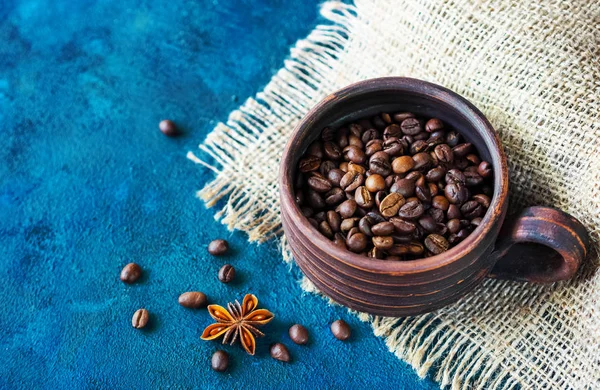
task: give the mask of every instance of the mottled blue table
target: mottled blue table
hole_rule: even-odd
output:
[[[382,340],[373,336],[369,328],[341,307],[333,307],[317,296],[303,293],[297,283],[298,271],[282,263],[275,242],[259,246],[247,243],[242,233],[229,233],[193,194],[213,175],[185,158],[217,123],[246,98],[259,91],[282,64],[292,44],[320,22],[317,4],[298,0],[224,1],[2,0],[0,4],[0,267],[0,388],[155,388],[162,387],[255,389],[270,388],[436,388],[431,380],[420,381],[412,369],[388,352]],[[263,329],[268,335],[259,341],[256,356],[251,357],[237,346],[224,348],[231,353],[232,367],[226,375],[211,372],[209,360],[218,343],[199,340],[200,332],[211,321],[206,311],[187,310],[177,305],[178,294],[190,289],[205,291],[212,302],[224,303],[251,291],[259,297],[260,304],[274,312],[277,318]],[[121,267],[132,260],[146,270],[142,282],[128,287],[118,280]],[[208,241],[218,237],[228,238],[234,250],[226,259],[213,258],[205,252]],[[286,329],[294,322],[303,323],[311,332],[311,345],[299,347],[290,342]],[[333,338],[327,324],[340,317],[351,323],[353,339],[345,344]],[[284,365],[268,355],[269,344],[279,339],[289,346],[294,362]],[[185,132],[177,139],[166,138],[156,129],[160,118],[173,118]],[[219,283],[215,275],[225,260],[236,266],[240,274],[232,286]],[[151,327],[142,331],[131,328],[131,313],[143,306],[151,312]]]

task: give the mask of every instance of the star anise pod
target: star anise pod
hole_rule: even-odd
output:
[[[256,327],[267,323],[273,319],[274,315],[266,309],[261,309],[255,310],[258,304],[258,299],[253,294],[246,294],[241,305],[237,300],[233,303],[228,303],[227,310],[223,307],[219,305],[208,305],[208,312],[217,322],[208,326],[203,332],[201,338],[204,340],[212,340],[217,338],[224,334],[223,344],[230,342],[232,346],[238,338],[243,347],[249,354],[254,355],[256,345],[255,336],[265,336]]]

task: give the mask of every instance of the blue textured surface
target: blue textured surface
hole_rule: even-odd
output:
[[[318,297],[303,293],[297,284],[298,271],[283,264],[274,243],[259,246],[247,244],[242,233],[229,233],[193,195],[213,175],[185,159],[186,150],[195,150],[197,143],[245,97],[255,94],[281,65],[291,45],[319,23],[316,4],[300,0],[199,2],[88,0],[23,1],[1,0],[0,5],[0,173],[0,334],[0,388],[124,388],[175,387],[260,389],[265,388],[436,388],[432,381],[420,381],[408,366],[388,352],[382,340],[343,308],[330,306]],[[220,344],[199,340],[202,329],[211,321],[206,311],[191,311],[177,305],[177,296],[188,289],[205,291],[212,302],[223,303],[251,292],[257,295],[261,305],[273,311],[277,318],[264,328],[268,336],[259,340],[256,357],[247,356],[239,346],[225,347],[234,361],[228,374],[213,373],[209,367],[210,355]],[[128,287],[118,280],[121,267],[133,260],[146,270],[142,282]],[[327,324],[342,317],[354,328],[352,342],[342,343],[332,337]],[[303,323],[311,332],[311,345],[302,347],[291,344],[286,330],[294,322]],[[234,250],[227,258],[213,258],[206,253],[206,243],[217,237],[228,238]],[[294,362],[285,365],[268,357],[268,344],[280,339],[289,346]],[[186,131],[182,137],[170,140],[157,131],[157,123],[166,116],[175,120]],[[240,275],[232,286],[217,282],[217,269],[226,261],[235,265]],[[152,313],[150,327],[142,332],[131,327],[132,312],[144,306]]]

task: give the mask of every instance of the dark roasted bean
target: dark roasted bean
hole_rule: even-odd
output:
[[[307,154],[312,156],[317,157],[320,159],[323,159],[323,153],[322,144],[318,141],[314,141],[314,142],[310,144],[307,150]]]
[[[338,321],[333,322],[330,327],[331,331],[335,338],[339,340],[344,341],[350,338],[351,334],[351,331],[349,326],[345,321],[341,320],[336,320]]]
[[[329,181],[331,182],[333,186],[339,187],[340,186],[340,182],[342,178],[345,174],[346,173],[337,168],[334,168],[329,171],[326,176]]]
[[[375,153],[383,150],[383,142],[379,139],[375,139],[368,142],[365,147],[365,152],[366,156],[371,156]]]
[[[235,268],[229,264],[224,264],[220,269],[218,273],[218,278],[221,282],[226,283],[228,283],[232,281],[235,277],[236,271],[235,273]]]
[[[453,149],[454,155],[458,157],[464,157],[470,153],[472,149],[472,144],[470,143],[463,143],[453,147]]]
[[[404,197],[409,197],[414,195],[415,191],[415,181],[407,178],[405,178],[396,181],[390,188],[390,193],[396,193],[400,194]]]
[[[346,240],[346,244],[349,250],[353,252],[358,253],[364,251],[367,245],[367,236],[360,232],[351,235],[349,234]]]
[[[330,127],[327,127],[323,129],[321,133],[321,139],[324,141],[333,141],[335,137],[335,133],[336,133],[334,129]]]
[[[464,173],[465,179],[465,184],[468,186],[477,186],[482,184],[484,180],[478,173],[469,171],[465,171]]]
[[[325,236],[330,239],[333,239],[334,235],[334,233],[327,221],[322,221],[319,225],[319,226],[318,230]]]
[[[356,201],[352,200],[347,200],[343,202],[334,210],[340,214],[342,218],[346,219],[352,217],[356,211],[357,205]]]
[[[405,149],[405,144],[395,137],[389,137],[383,142],[382,146],[382,150],[386,152],[390,156],[399,156],[403,154]]]
[[[289,333],[288,331],[291,340],[295,343],[299,345],[304,345],[308,343],[309,337],[307,329],[303,326],[299,324],[296,324],[291,327],[290,326]]]
[[[478,173],[484,178],[490,178],[493,174],[493,172],[491,164],[485,161],[483,161],[479,164],[478,169]]]
[[[470,200],[465,203],[461,206],[461,212],[463,216],[469,219],[473,219],[476,218],[481,217],[484,213],[485,212],[482,206],[478,202],[474,200]]]
[[[332,185],[331,182],[324,177],[322,176],[315,176],[317,175],[309,177],[307,182],[309,187],[314,191],[322,193],[327,192],[332,189]]]
[[[432,118],[427,121],[425,125],[425,130],[430,133],[438,131],[443,129],[444,128],[444,124],[441,120],[436,118]]]
[[[394,138],[398,138],[402,137],[403,133],[403,132],[400,126],[396,124],[391,124],[385,128],[383,135],[383,139],[386,140],[393,137]]]
[[[486,209],[489,208],[491,201],[490,197],[484,194],[477,194],[472,197],[472,199],[476,201],[480,204]]]
[[[430,233],[435,233],[437,230],[437,224],[436,222],[431,215],[426,214],[419,218],[418,222],[421,227],[426,231]]]
[[[324,155],[331,160],[335,161],[341,159],[342,155],[342,153],[338,145],[333,142],[328,141],[324,143],[323,147]]]
[[[450,147],[454,147],[459,144],[460,140],[460,135],[457,133],[453,131],[449,132],[448,132],[446,136],[446,142]]]
[[[424,243],[427,249],[434,254],[439,254],[449,249],[449,244],[447,240],[443,236],[436,234],[430,234],[425,238]]]
[[[447,211],[446,215],[448,219],[458,219],[462,217],[461,212],[460,214],[460,209],[457,205],[453,204],[450,204]]]
[[[437,224],[446,220],[444,211],[438,208],[430,207],[427,211],[428,214],[430,214]]]
[[[329,210],[326,215],[326,220],[329,225],[334,233],[339,232],[340,230],[342,220],[340,215],[335,211],[333,210]]]
[[[362,142],[366,145],[369,141],[376,139],[378,137],[378,133],[377,130],[373,129],[368,129],[363,133],[361,138]]]
[[[415,164],[413,169],[418,170],[425,170],[429,169],[432,165],[432,161],[431,157],[428,153],[422,152],[414,155],[412,158],[414,160]]]
[[[467,201],[469,197],[469,193],[467,187],[460,183],[453,183],[445,186],[444,191],[446,197],[450,203],[460,205]]]
[[[397,233],[401,235],[408,235],[412,234],[416,230],[416,226],[415,223],[403,219],[398,217],[393,217],[389,219],[391,220],[390,221],[394,226],[394,228]]]
[[[366,156],[364,152],[360,147],[353,145],[349,145],[343,149],[344,157],[345,161],[351,161],[355,163],[360,164],[364,163]]]
[[[364,183],[364,176],[358,172],[354,171],[349,171],[344,175],[340,181],[340,186],[343,190],[347,192],[351,192],[355,190]]]
[[[391,236],[376,236],[372,238],[373,246],[378,249],[384,251],[390,249],[394,244],[394,242]]]
[[[380,236],[386,236],[390,235],[394,232],[395,228],[393,223],[385,221],[386,222],[381,222],[374,225],[371,228],[373,235]]]
[[[422,129],[420,121],[415,118],[408,118],[404,120],[403,120],[400,126],[403,134],[410,135],[414,136],[422,131]]]
[[[317,157],[309,155],[301,160],[300,159],[299,166],[299,170],[304,173],[317,170],[319,167],[321,163],[321,159]]]
[[[120,280],[126,283],[130,284],[135,282],[141,277],[142,271],[141,267],[135,263],[128,263],[122,270],[120,274]],[[211,247],[212,241],[209,245],[209,253]]]
[[[409,151],[411,155],[413,155],[424,152],[427,152],[430,147],[430,145],[424,141],[422,140],[415,140],[410,146]]]
[[[416,219],[420,217],[425,211],[422,203],[417,200],[412,200],[406,202],[398,211],[398,216],[409,219]]]
[[[337,205],[342,202],[346,199],[346,195],[342,189],[337,187],[331,190],[325,194],[324,200],[327,205],[329,206],[333,206]]]

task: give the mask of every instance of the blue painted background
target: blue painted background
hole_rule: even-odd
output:
[[[283,264],[274,242],[259,246],[247,244],[242,233],[229,233],[193,195],[213,175],[185,159],[217,122],[265,85],[287,56],[290,46],[320,22],[317,4],[300,0],[225,1],[1,0],[0,5],[0,251],[0,388],[143,388],[172,386],[191,388],[302,388],[436,388],[432,381],[420,381],[408,366],[388,352],[383,342],[343,308],[329,306],[321,298],[303,293],[297,284],[298,271]],[[227,375],[210,371],[210,355],[220,344],[199,340],[202,329],[211,321],[206,311],[191,311],[177,305],[177,295],[188,290],[204,290],[212,302],[225,303],[252,291],[277,318],[264,328],[268,336],[259,341],[255,358],[247,355],[237,346],[224,348],[231,353],[233,364]],[[146,270],[142,282],[128,287],[117,279],[122,266],[133,260]],[[331,336],[327,325],[338,317],[349,321],[354,332],[352,342],[342,343]],[[234,250],[228,258],[213,258],[206,253],[206,243],[217,237],[228,238]],[[312,344],[302,347],[291,344],[286,329],[296,321],[310,329]],[[268,356],[268,345],[279,339],[289,346],[294,361],[289,365],[275,361]],[[237,283],[225,286],[216,280],[217,269],[227,260],[238,269]],[[186,134],[170,140],[157,131],[159,119],[173,118]],[[143,306],[151,312],[151,326],[142,332],[131,327],[132,312]]]

